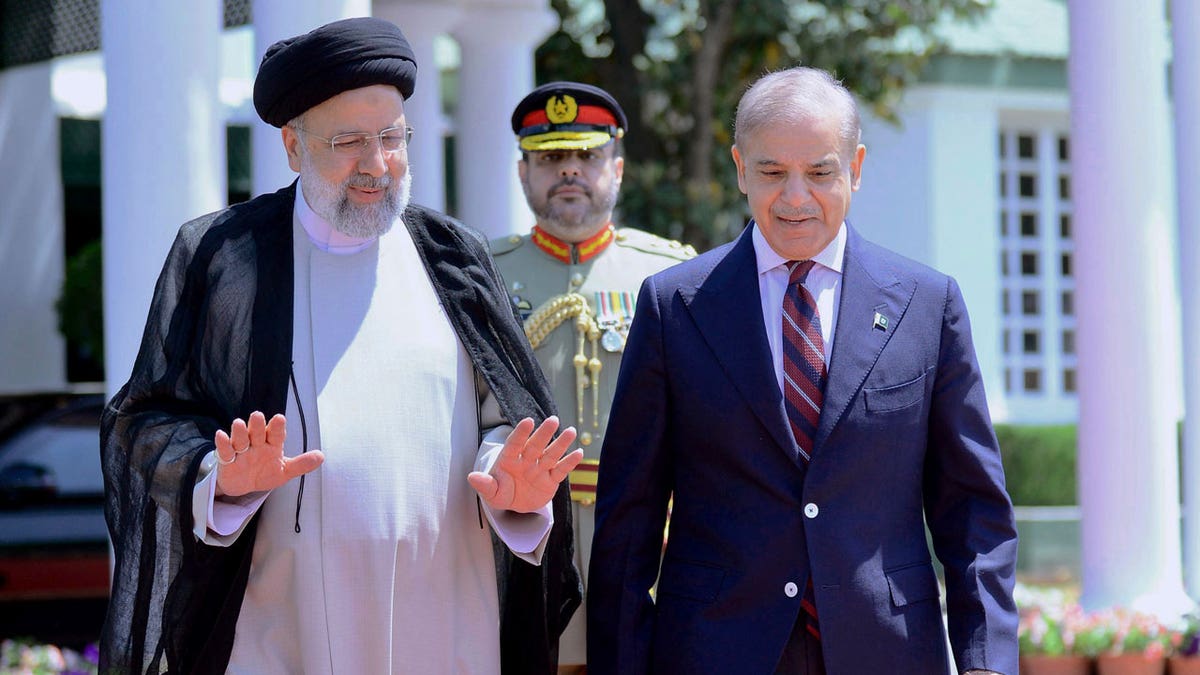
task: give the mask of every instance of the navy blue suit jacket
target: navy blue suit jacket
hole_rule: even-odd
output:
[[[1017,536],[961,293],[952,278],[876,246],[849,229],[836,334],[812,462],[805,468],[789,428],[763,325],[754,251],[749,227],[738,240],[645,280],[621,368],[600,467],[596,525],[588,588],[588,671],[596,673],[772,673],[799,613],[804,583],[813,575],[826,668],[831,675],[883,672],[928,675],[950,669],[937,582],[926,535],[926,523],[945,575],[950,641],[958,668],[1017,673],[1016,613],[1012,597]],[[661,550],[665,508],[674,494],[668,546]],[[886,330],[876,325],[875,313],[887,318]]]

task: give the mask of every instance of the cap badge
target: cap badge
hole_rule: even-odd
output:
[[[565,94],[552,96],[548,99],[545,110],[549,121],[554,124],[562,124],[574,122],[578,115],[578,105],[574,97]]]

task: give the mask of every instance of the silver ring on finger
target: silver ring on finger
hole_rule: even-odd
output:
[[[245,452],[250,449],[249,443],[246,447],[239,450],[235,449],[234,454],[235,452],[235,457]]]
[[[237,454],[235,450],[235,453],[230,459],[226,460],[222,458],[219,452],[216,453],[217,460],[218,464],[223,466],[231,464],[235,462],[237,458]]]

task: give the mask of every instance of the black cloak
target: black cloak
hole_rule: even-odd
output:
[[[105,513],[116,556],[112,593],[101,640],[100,672],[191,673],[224,673],[232,649],[235,627],[249,573],[258,515],[231,547],[206,546],[192,535],[192,494],[201,460],[212,448],[216,430],[259,409],[269,418],[285,411],[292,344],[293,279],[292,214],[296,192],[293,186],[191,221],[181,228],[160,274],[132,376],[107,406],[101,420],[101,452],[106,491]],[[403,215],[433,285],[474,365],[487,382],[509,421],[530,417],[539,422],[554,412],[553,400],[481,236],[448,217],[420,206],[410,206]],[[579,574],[574,565],[568,487],[564,481],[553,500],[554,523],[540,567],[519,560],[494,539],[500,604],[501,661],[503,673],[555,673],[558,637],[582,598]]]

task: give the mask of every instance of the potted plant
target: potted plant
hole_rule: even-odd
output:
[[[1165,669],[1166,654],[1170,644],[1170,632],[1154,616],[1122,608],[1114,608],[1095,615],[1097,642],[1106,646],[1096,657],[1097,675],[1162,675]]]
[[[1087,648],[1086,616],[1078,605],[1072,604],[1065,607],[1049,607],[1033,606],[1022,609],[1018,631],[1021,672],[1027,675],[1087,675],[1090,671],[1090,655],[1078,651]],[[1078,640],[1081,635],[1085,637],[1082,643]]]
[[[1178,625],[1171,630],[1170,640],[1171,646],[1170,654],[1168,658],[1168,671],[1170,675],[1200,675],[1200,614],[1194,611],[1182,617]]]

